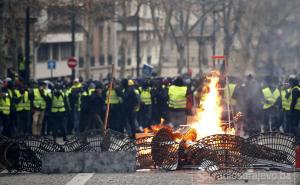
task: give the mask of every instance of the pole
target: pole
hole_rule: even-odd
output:
[[[110,80],[109,87],[108,91],[109,91],[107,98],[106,96],[107,101],[106,110],[105,119],[104,126],[104,130],[107,130],[108,126],[108,120],[110,108],[110,100],[112,88],[114,76],[115,71],[114,67],[115,68],[114,64],[112,64],[112,75]]]
[[[214,10],[213,13],[213,28],[212,43],[212,48],[213,56],[215,56],[216,52],[216,20],[215,16],[216,12]],[[216,62],[214,58],[213,60],[213,69],[217,68],[216,67]]]
[[[25,81],[26,83],[29,82],[30,74],[30,68],[29,70],[30,62],[30,8],[31,7],[27,6],[26,11],[25,28]]]
[[[224,56],[225,68],[225,72],[226,84],[226,88],[225,88],[227,92],[226,95],[227,93],[227,98],[226,96],[227,102],[228,118],[229,128],[231,128],[232,124],[231,119],[232,121],[231,116],[231,110],[233,114],[233,108],[231,104],[230,90],[229,87],[228,71],[228,60],[227,56]]]
[[[51,81],[53,78],[53,69],[52,67],[50,71],[51,73]]]
[[[139,9],[136,16],[137,22],[137,31],[136,35],[137,33],[136,37],[137,35],[136,44],[136,53],[137,67],[136,69],[137,77],[141,76],[140,75],[140,28],[139,13]]]
[[[72,57],[76,58],[75,57],[75,17],[74,6],[73,8],[71,20],[71,31],[72,37],[71,35],[72,39],[72,52],[71,50]],[[76,68],[72,69],[71,78],[72,81],[74,81],[75,77],[75,69]]]

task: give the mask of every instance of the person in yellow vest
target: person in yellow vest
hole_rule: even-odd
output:
[[[29,97],[29,93],[27,89],[23,85],[19,85],[15,91],[16,97],[15,97],[17,122],[16,121],[17,133],[23,135],[27,135],[31,134],[31,124],[30,119],[31,103]]]
[[[291,84],[291,89],[292,101],[290,106],[291,122],[291,126],[290,124],[291,129],[291,133],[297,137],[300,137],[299,121],[300,119],[300,90],[299,81],[296,75],[290,75],[289,80],[290,86]]]
[[[224,93],[224,97],[225,99],[227,104],[231,103],[229,104],[231,104],[231,108],[235,111],[236,107],[236,101],[234,97],[233,98],[234,93],[235,95],[236,83],[234,83],[234,79],[231,77],[228,85],[229,86],[225,85]],[[228,96],[229,100],[229,101],[228,103],[227,100],[228,101],[227,98]],[[234,116],[234,112],[231,112],[233,113]]]
[[[281,116],[281,121],[283,128],[283,129],[285,133],[291,133],[290,122],[291,121],[290,116],[290,106],[292,101],[291,88],[289,85],[288,81],[287,83],[282,84],[280,92],[281,106],[281,113],[280,118]]]
[[[82,87],[82,84],[80,83],[78,78],[76,79],[75,79],[73,84],[71,88],[70,87],[70,91],[69,95],[68,95],[71,108],[72,114],[72,119],[74,131],[77,135],[80,131],[80,125],[81,107]]]
[[[173,84],[169,87],[168,92],[168,96],[169,116],[169,124],[175,128],[185,124],[187,120],[186,109],[187,100],[188,90],[187,86],[185,86],[182,78],[181,77],[177,77]]]
[[[134,80],[130,80],[132,79],[124,81],[123,82],[123,98],[122,109],[123,109],[122,113],[124,117],[124,121],[129,127],[127,130],[128,133],[131,138],[135,138],[136,133],[137,111],[138,110],[139,110],[140,101],[139,92],[138,94],[136,87],[135,89],[135,84]]]
[[[66,113],[69,109],[66,98],[59,85],[57,83],[49,96],[50,100],[50,121],[52,129],[53,138],[55,141],[58,136],[58,130],[60,130],[60,132],[62,135],[64,141],[67,141],[65,127],[65,119]]]
[[[0,132],[0,136],[1,134],[5,136],[10,137],[12,136],[12,131],[11,118],[10,113],[11,115],[12,105],[12,100],[10,96],[7,88],[3,87],[1,90],[0,95]],[[2,130],[1,132],[1,128],[2,126]]]
[[[30,99],[32,103],[32,109],[33,113],[32,118],[32,135],[41,135],[42,128],[45,114],[45,112],[47,105],[47,98],[48,94],[46,90],[46,88],[47,84],[43,82],[39,82],[38,85],[38,87],[33,88],[31,93],[30,94]]]
[[[152,116],[152,97],[150,84],[146,81],[144,81],[141,83],[141,87],[139,87],[140,99],[140,109],[138,113],[138,122],[139,124],[143,129],[151,126],[152,122],[151,118]]]
[[[110,99],[110,105],[108,121],[108,126],[109,128],[118,132],[122,133],[124,132],[124,128],[122,125],[120,117],[122,116],[121,112],[121,108],[122,98],[121,91],[117,84],[115,80],[114,79],[112,86],[111,94]],[[105,96],[105,104],[107,105],[108,102],[109,90],[107,86],[106,91],[104,94]]]
[[[279,125],[280,127],[279,120],[279,110],[280,96],[280,92],[278,88],[276,87],[276,83],[273,78],[268,76],[265,81],[266,85],[263,87],[262,92],[264,98],[263,107],[263,126],[264,132],[277,131],[279,131]]]

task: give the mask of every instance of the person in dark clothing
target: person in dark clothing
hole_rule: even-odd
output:
[[[162,79],[158,79],[154,82],[153,87],[151,92],[152,96],[152,103],[153,101],[152,110],[152,119],[155,124],[157,124],[161,122],[161,118],[162,119],[166,120],[168,108],[167,102],[168,94],[167,87],[165,86],[163,86]]]
[[[135,123],[137,115],[137,111],[139,104],[139,99],[137,91],[134,86],[134,81],[132,80],[128,80],[128,84],[124,86],[123,103],[123,114],[125,118],[125,121],[129,124],[130,128],[130,131],[128,131],[131,138],[135,138],[136,132],[136,128]]]
[[[83,89],[83,91],[81,97],[81,103],[80,107],[81,111],[80,118],[80,122],[79,129],[81,132],[86,130],[90,121],[91,118],[89,114],[90,114],[89,105],[91,97],[95,90],[95,84],[93,83],[89,83],[91,84],[87,84]]]
[[[105,100],[103,96],[103,88],[102,84],[97,84],[96,87],[95,91],[93,92],[91,96],[88,104],[89,106],[89,116],[90,118],[87,127],[87,129],[100,129],[103,135],[104,128],[103,130],[104,123],[103,125],[103,116],[105,112]]]
[[[295,75],[291,75],[289,78],[289,82],[291,86],[292,90],[291,89],[292,99],[290,110],[291,112],[291,126],[290,124],[291,129],[291,133],[297,137],[299,137],[300,135],[299,125],[300,115],[300,91],[299,82]]]
[[[250,136],[254,135],[259,134],[261,130],[260,127],[260,120],[262,120],[262,109],[263,107],[261,103],[263,100],[263,96],[261,90],[260,84],[255,80],[251,74],[247,76],[247,80],[245,84],[244,98],[245,108],[245,123],[244,128],[246,135]]]

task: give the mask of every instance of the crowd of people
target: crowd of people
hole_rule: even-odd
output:
[[[109,92],[109,80],[103,81],[84,81],[76,79],[71,83],[62,80],[33,82],[26,84],[21,81],[8,78],[1,83],[0,102],[0,135],[11,137],[25,135],[52,135],[55,140],[61,136],[66,141],[69,134],[79,134],[85,130],[98,129],[103,130]],[[201,107],[201,99],[204,84],[208,79],[204,77],[196,79],[187,75],[174,78],[153,78],[112,80],[112,87],[109,100],[110,106],[108,121],[108,127],[118,132],[125,133],[134,138],[137,132],[141,132],[152,125],[160,123],[163,118],[164,123],[176,127],[187,122],[187,116],[192,116],[195,109]],[[280,131],[300,136],[299,122],[300,114],[300,92],[299,81],[294,74],[283,80],[272,76],[268,76],[260,80],[255,79],[251,74],[243,79],[230,77],[228,86],[229,98],[232,105],[232,116],[237,112],[243,112],[243,121],[235,126],[238,130],[242,130],[243,135],[251,135],[271,131]],[[220,85],[225,87],[225,79],[221,78]],[[225,100],[226,93],[219,92]]]

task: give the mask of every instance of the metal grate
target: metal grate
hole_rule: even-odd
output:
[[[153,136],[150,136],[146,137],[140,138],[136,140],[137,156],[137,167],[140,168],[151,168],[155,167],[154,163],[152,159],[152,149],[151,145],[153,138]]]
[[[258,145],[261,148],[256,150],[261,152],[259,153],[263,155],[269,156],[268,158],[264,158],[262,159],[267,159],[272,161],[290,165],[294,165],[295,161],[295,156],[296,141],[295,137],[290,135],[278,132],[270,132],[268,133],[264,133],[257,135],[251,137],[246,140],[250,142],[250,143]]]
[[[243,138],[237,136],[221,134],[222,135],[214,135],[206,137],[200,140],[195,144],[190,146],[186,151],[188,160],[192,162],[195,165],[199,165],[207,171],[211,175],[218,179],[221,178],[231,178],[236,179],[240,177],[247,169],[251,165],[252,160],[246,156],[242,155],[240,151],[240,146],[246,144]]]
[[[179,144],[174,141],[172,135],[172,130],[171,130],[167,128],[161,128],[153,138],[151,144],[151,149],[152,147],[151,153],[154,164],[159,167],[166,170],[176,170],[178,165],[178,161],[179,157],[178,156],[178,152]]]
[[[222,134],[209,136],[197,141],[188,138],[193,138],[193,132],[190,131],[186,133],[180,143],[175,142],[176,136],[170,128],[166,127],[159,130],[155,135],[134,140],[123,134],[110,130],[108,130],[104,133],[99,130],[88,131],[74,137],[68,142],[62,145],[49,138],[32,136],[15,138],[10,139],[0,135],[0,171],[6,169],[12,172],[24,171],[33,172],[41,172],[41,159],[44,154],[48,152],[92,152],[115,151],[137,151],[137,167],[142,168],[151,168],[156,167],[167,170],[174,170],[182,168],[185,165],[196,165],[202,167],[211,175],[217,179],[228,178],[238,179],[249,167],[259,161],[265,161],[266,165],[269,161],[292,166],[295,161],[295,155],[296,139],[292,136],[280,133],[264,133],[245,139],[237,136]]]

